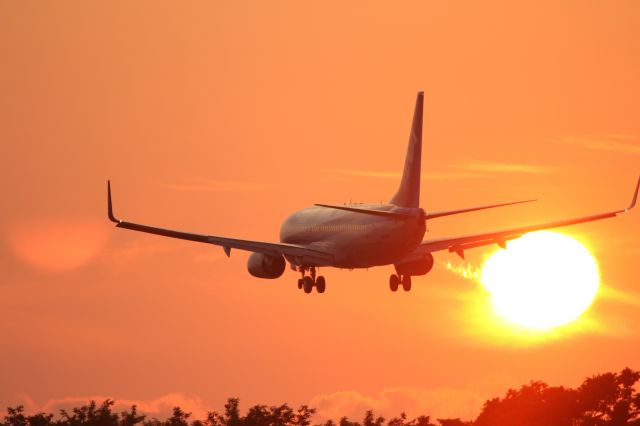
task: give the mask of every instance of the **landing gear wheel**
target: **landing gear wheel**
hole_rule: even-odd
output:
[[[303,278],[303,286],[304,292],[308,294],[312,292],[314,284],[314,283],[311,277],[307,276]]]
[[[411,286],[412,284],[410,275],[404,275],[402,278],[402,285],[405,292],[407,292],[411,290]]]
[[[315,283],[316,289],[318,293],[324,293],[326,288],[326,282],[324,277],[322,276],[318,276]]]
[[[394,274],[392,274],[389,279],[389,285],[390,289],[392,292],[396,292],[398,289],[400,282],[398,275]]]
[[[298,284],[297,282],[298,288],[298,289],[302,289],[303,287],[303,279],[298,279]]]

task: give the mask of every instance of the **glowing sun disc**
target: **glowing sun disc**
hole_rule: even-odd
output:
[[[491,300],[495,310],[499,315],[516,324],[532,329],[547,329],[571,322],[580,316],[591,304],[598,290],[599,284],[599,276],[597,264],[593,257],[581,243],[570,237],[555,232],[542,231],[527,234],[516,240],[509,242],[507,250],[500,250],[487,259],[482,269],[481,284],[491,293]]]

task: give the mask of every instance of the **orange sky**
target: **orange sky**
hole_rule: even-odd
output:
[[[2,166],[0,170],[0,403],[22,402],[38,408],[62,399],[104,396],[145,403],[150,411],[179,402],[189,409],[220,408],[227,396],[239,396],[243,403],[313,403],[327,415],[373,407],[386,414],[408,411],[474,418],[484,400],[532,379],[577,386],[587,374],[638,366],[640,307],[638,276],[640,214],[579,226],[565,231],[587,244],[598,260],[604,289],[585,318],[586,326],[525,344],[513,333],[493,325],[483,307],[487,297],[478,285],[445,270],[443,261],[466,265],[455,256],[439,252],[436,267],[428,276],[415,279],[412,293],[390,294],[386,281],[391,268],[351,271],[326,270],[328,293],[308,296],[297,290],[292,271],[275,281],[256,280],[246,272],[246,253],[234,251],[228,260],[219,248],[113,229],[106,217],[105,180],[112,178],[116,213],[124,218],[175,228],[243,238],[277,240],[279,225],[290,212],[316,202],[377,201],[389,199],[398,184],[416,91],[425,90],[425,109],[422,205],[429,211],[535,197],[539,203],[432,221],[429,236],[454,235],[625,207],[640,169],[638,103],[640,99],[640,3],[633,0],[609,2],[557,1],[497,2],[188,2],[4,2],[0,3],[0,133]],[[493,248],[470,251],[467,259],[474,268]]]

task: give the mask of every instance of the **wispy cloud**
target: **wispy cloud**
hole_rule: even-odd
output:
[[[336,169],[326,169],[325,172],[353,176],[373,177],[380,178],[389,178],[396,179],[401,177],[401,173],[397,172],[368,171],[364,170],[337,169]]]
[[[191,262],[211,263],[226,259],[226,256],[221,248],[198,244],[177,244],[173,241],[166,239],[156,239],[138,238],[106,251],[102,257],[103,262],[110,265],[127,265],[179,254],[189,258]]]
[[[67,397],[50,400],[43,404],[36,403],[33,398],[26,394],[19,395],[18,399],[18,403],[22,404],[28,412],[50,412],[55,413],[62,409],[68,409],[86,404],[90,401],[95,401],[99,404],[108,399],[115,400],[114,411],[127,410],[135,404],[139,412],[150,417],[165,418],[170,416],[174,407],[180,406],[184,411],[192,413],[195,418],[203,418],[207,415],[207,410],[201,398],[188,396],[181,393],[170,393],[157,398],[149,400],[122,399],[112,396],[99,395],[78,397]]]
[[[460,418],[468,420],[476,417],[487,399],[503,391],[511,384],[503,377],[495,377],[480,383],[473,383],[461,388],[454,388],[444,387],[432,388],[398,387],[385,389],[375,395],[366,395],[354,390],[337,392],[319,395],[311,399],[309,405],[317,410],[316,420],[323,421],[330,419],[336,420],[345,415],[354,421],[361,418],[367,410],[373,410],[375,414],[390,418],[406,411],[409,418],[425,414],[435,418]]]
[[[309,406],[316,409],[316,414],[313,419],[314,423],[323,422],[329,419],[337,420],[345,415],[353,420],[361,419],[367,410],[373,410],[376,414],[390,418],[404,412],[410,417],[426,414],[436,418],[454,418],[471,419],[476,417],[487,399],[503,392],[513,384],[506,376],[494,375],[487,377],[480,381],[471,382],[459,388],[447,387],[426,388],[406,387],[394,387],[386,388],[374,395],[366,395],[356,390],[349,390],[317,395],[310,399]],[[192,418],[201,419],[205,418],[208,412],[220,408],[207,406],[200,397],[187,395],[180,393],[171,393],[152,399],[133,399],[119,398],[113,395],[100,395],[74,396],[52,399],[44,403],[37,403],[29,394],[19,394],[13,402],[17,405],[23,405],[28,413],[45,412],[57,413],[62,409],[69,409],[86,404],[93,400],[99,404],[108,399],[115,400],[113,408],[115,412],[126,410],[135,405],[139,413],[162,419],[169,417],[173,408],[178,406],[184,410],[193,414]]]
[[[339,174],[349,176],[368,177],[399,180],[403,176],[401,172],[370,171],[364,170],[338,169],[327,169],[323,171],[328,173]],[[422,179],[433,180],[462,179],[479,177],[479,175],[475,173],[451,171],[453,172],[427,173],[422,173]]]
[[[531,174],[550,173],[552,168],[545,166],[521,163],[504,163],[494,162],[476,159],[470,159],[459,163],[451,165],[448,170],[432,172],[427,172],[422,174],[422,179],[431,180],[472,179],[486,177],[491,174],[502,173],[527,173]],[[402,172],[394,172],[367,170],[345,169],[325,169],[323,172],[348,176],[366,177],[398,180],[402,177]]]
[[[506,163],[494,162],[476,159],[471,159],[455,166],[454,167],[459,169],[485,173],[527,173],[534,174],[549,173],[553,170],[547,166],[536,165],[523,163]]]
[[[216,180],[199,180],[201,181],[187,182],[181,182],[177,183],[173,182],[169,182],[161,183],[161,185],[167,188],[180,191],[201,192],[214,192],[237,191],[259,191],[271,189],[271,186],[258,182],[245,182]]]
[[[608,134],[604,135],[591,137],[568,137],[561,140],[560,142],[564,144],[571,145],[591,150],[605,151],[632,154],[640,154],[640,144],[629,135],[613,134]]]

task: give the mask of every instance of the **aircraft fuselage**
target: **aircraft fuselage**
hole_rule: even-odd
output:
[[[389,204],[384,205],[357,205],[361,208],[374,208],[380,210],[411,214],[410,218],[405,219],[384,217],[315,206],[303,209],[289,216],[281,226],[280,239],[282,243],[295,244],[333,253],[335,259],[332,264],[316,264],[307,266],[329,266],[341,268],[365,268],[391,264],[414,250],[422,241],[426,228],[423,211],[419,208],[399,208]],[[285,256],[292,265],[300,265],[306,261],[291,256]]]

